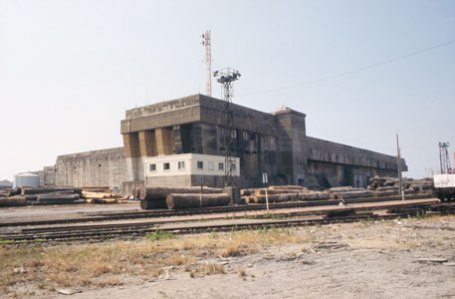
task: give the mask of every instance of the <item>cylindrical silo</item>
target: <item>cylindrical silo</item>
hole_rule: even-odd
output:
[[[38,175],[31,173],[21,173],[16,175],[15,176],[15,187],[33,187],[35,188],[40,187],[40,178]]]

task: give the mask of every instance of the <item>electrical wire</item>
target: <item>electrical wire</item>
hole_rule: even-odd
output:
[[[310,85],[343,77],[351,75],[385,65],[389,64],[412,57],[434,50],[443,47],[455,44],[455,40],[451,40],[446,42],[434,45],[429,47],[405,54],[386,60],[376,63],[356,68],[351,70],[336,74],[324,77],[319,78],[311,81],[298,83],[280,87],[273,89],[264,91],[260,91],[247,94],[235,96],[237,97],[241,97],[264,94],[273,93],[281,91],[298,87]]]

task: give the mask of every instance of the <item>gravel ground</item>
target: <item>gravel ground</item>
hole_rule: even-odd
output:
[[[214,263],[222,266],[225,273],[201,276],[193,276],[182,267],[170,267],[166,273],[155,279],[139,279],[132,274],[127,274],[122,278],[125,283],[121,286],[89,289],[80,289],[81,292],[69,296],[53,292],[40,294],[33,286],[23,287],[21,291],[25,294],[24,289],[35,290],[32,297],[41,298],[192,298],[450,298],[455,297],[455,266],[451,263],[455,262],[455,216],[373,222],[369,221],[347,224],[336,224],[295,229],[295,233],[304,236],[306,241],[301,243],[272,245],[255,254],[227,258],[215,257],[199,260],[199,264]],[[435,258],[442,259],[441,261],[426,261]]]

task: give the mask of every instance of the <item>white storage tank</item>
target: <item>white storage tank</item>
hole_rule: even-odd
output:
[[[15,178],[14,183],[15,187],[40,187],[40,178],[38,175],[31,173],[21,173],[16,175],[15,174]]]

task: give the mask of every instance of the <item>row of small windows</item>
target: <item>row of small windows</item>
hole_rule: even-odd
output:
[[[178,161],[178,170],[184,170],[185,168],[185,161]],[[197,169],[204,169],[204,162],[202,161],[197,161]],[[208,162],[208,170],[210,171],[214,171],[214,162]],[[163,164],[163,170],[170,170],[170,164],[171,163],[167,162]],[[157,168],[156,164],[150,164],[149,169],[152,172],[157,170]],[[219,164],[218,162],[218,170],[220,171],[224,171],[224,163],[220,162]]]

